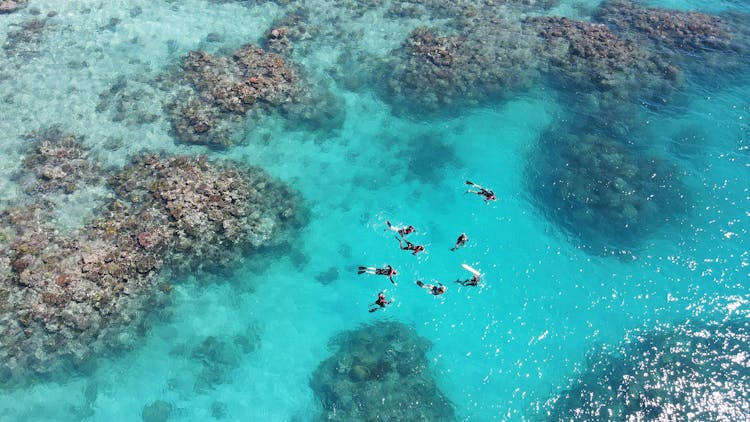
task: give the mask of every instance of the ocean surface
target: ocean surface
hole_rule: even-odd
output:
[[[168,421],[251,420],[256,421],[373,420],[379,409],[363,408],[357,417],[336,416],[315,386],[318,366],[337,353],[336,337],[360,328],[377,340],[382,322],[400,322],[428,341],[424,369],[455,412],[446,419],[473,421],[512,420],[750,420],[750,341],[748,323],[750,268],[750,63],[738,28],[732,51],[677,51],[667,43],[643,43],[655,55],[679,62],[680,80],[656,102],[649,94],[627,96],[627,117],[618,109],[606,116],[575,99],[591,93],[565,78],[539,77],[496,97],[442,106],[439,113],[419,111],[419,97],[402,107],[382,89],[398,71],[377,71],[367,57],[383,58],[400,48],[414,27],[444,25],[450,18],[419,12],[404,17],[385,12],[395,3],[315,0],[280,2],[184,0],[75,1],[29,0],[27,6],[0,19],[0,208],[30,200],[18,184],[29,133],[53,126],[77,135],[106,169],[119,168],[140,152],[199,155],[256,166],[298,191],[307,218],[286,244],[242,255],[240,268],[164,276],[171,287],[170,302],[149,315],[146,328],[127,340],[128,347],[95,354],[85,369],[14,381],[0,389],[0,421]],[[307,84],[326,87],[341,116],[335,125],[303,125],[280,113],[241,116],[230,146],[218,148],[181,142],[172,130],[165,104],[171,93],[159,85],[193,49],[224,55],[248,43],[261,44],[276,21],[303,6],[309,35],[295,42],[288,60],[304,69]],[[585,144],[590,134],[614,140],[639,170],[626,181],[635,187],[623,197],[643,196],[644,215],[629,225],[616,205],[570,199],[609,177],[607,164],[558,174],[558,169],[592,165],[587,158],[609,144]],[[541,16],[561,16],[583,21],[595,19],[597,0],[554,2],[486,2],[514,23]],[[54,224],[67,228],[80,226],[109,194],[94,187],[57,198]],[[665,0],[647,2],[648,7],[702,12],[750,23],[750,2]],[[416,255],[400,249],[385,221],[417,228],[407,239],[427,249]],[[384,276],[357,275],[357,265],[382,266],[389,264],[398,270],[394,286]],[[467,191],[466,179],[492,189],[498,200],[488,202]],[[468,264],[482,271],[482,284],[472,287],[453,282],[471,276],[460,264]],[[447,293],[435,297],[415,285],[416,280],[447,285]],[[367,309],[382,289],[392,304],[371,314]],[[470,239],[464,248],[449,250],[463,231]],[[587,119],[607,123],[612,132],[592,128]],[[427,11],[441,2],[411,2]],[[562,195],[557,186],[567,183],[579,186]],[[424,420],[404,410],[403,420]],[[2,309],[2,319],[15,318],[10,310]],[[381,407],[399,399],[384,396]],[[585,401],[594,396],[601,406]]]

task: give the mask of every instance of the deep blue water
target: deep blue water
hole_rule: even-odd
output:
[[[29,200],[20,189],[17,176],[29,132],[57,124],[81,137],[106,168],[121,166],[140,151],[201,154],[257,166],[299,191],[309,218],[287,246],[245,255],[235,272],[171,276],[171,303],[149,318],[146,331],[123,334],[124,351],[98,354],[88,369],[44,379],[32,377],[0,391],[0,419],[12,421],[140,420],[146,406],[158,401],[167,410],[150,420],[317,420],[327,400],[315,394],[316,368],[338,351],[333,342],[341,333],[384,321],[404,323],[431,344],[425,351],[425,373],[450,403],[455,420],[625,419],[706,420],[721,414],[734,420],[748,419],[750,343],[747,332],[750,208],[748,122],[750,111],[747,58],[740,52],[653,50],[661,57],[677,53],[681,80],[665,95],[635,92],[606,112],[591,106],[590,93],[566,79],[536,78],[533,83],[474,105],[460,103],[437,114],[397,112],[377,78],[365,77],[376,66],[362,56],[382,57],[399,46],[411,31],[430,17],[394,18],[383,12],[388,5],[369,5],[360,16],[347,2],[137,1],[30,1],[25,9],[0,17],[0,43],[16,43],[0,51],[0,206]],[[244,117],[232,147],[217,149],[177,142],[162,104],[170,93],[155,83],[191,50],[230,51],[261,39],[274,20],[305,5],[309,34],[295,45],[289,59],[305,67],[309,82],[329,89],[344,117],[341,127],[309,127],[279,115]],[[109,194],[93,189],[58,198],[55,225],[75,227]],[[527,16],[563,15],[587,21],[599,2],[563,2],[549,9],[503,10],[512,22]],[[747,3],[683,1],[648,2],[650,6],[711,13],[750,13]],[[415,257],[400,249],[385,221],[417,227],[409,239],[427,248]],[[382,277],[356,275],[356,265],[397,267],[396,287]],[[613,174],[626,180],[632,192],[619,197],[626,205],[590,199],[612,193]],[[493,188],[499,200],[488,203],[466,192],[465,179]],[[439,280],[449,287],[445,295],[433,297],[414,285],[414,280]],[[483,285],[463,287],[452,280],[469,277],[461,263],[481,269]],[[136,105],[122,106],[111,87],[124,79]],[[393,304],[370,314],[368,306],[383,288]],[[30,19],[47,19],[41,31],[12,36]],[[449,251],[461,231],[471,239],[465,248]],[[636,196],[640,214],[629,221],[627,203]],[[381,388],[376,377],[363,390]],[[739,28],[733,42],[746,46]],[[360,415],[376,415],[379,410],[366,407]],[[402,418],[419,420],[405,409]]]

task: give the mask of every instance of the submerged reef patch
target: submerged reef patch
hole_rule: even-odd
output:
[[[698,12],[692,12],[646,7],[628,0],[608,0],[602,4],[595,14],[595,19],[608,25],[616,30],[631,34],[635,33],[640,34],[660,45],[685,51],[718,50],[729,48],[732,42],[731,28],[719,17]]]
[[[192,362],[197,371],[190,371],[195,373],[195,380],[193,386],[193,390],[198,393],[204,393],[215,388],[219,385],[227,382],[230,372],[238,367],[243,360],[244,356],[254,351],[260,340],[258,326],[252,325],[245,332],[232,336],[207,336],[194,345],[183,345],[173,349],[172,354],[179,355],[186,355]]]
[[[534,17],[515,21],[498,14],[481,14],[461,16],[448,27],[419,27],[411,32],[401,47],[392,51],[375,69],[373,81],[369,83],[398,114],[414,115],[420,118],[446,114],[450,115],[467,106],[477,106],[506,99],[529,87],[545,75],[562,92],[596,92],[600,102],[617,103],[636,103],[644,97],[665,97],[679,81],[680,72],[677,67],[631,40],[621,38],[605,25],[559,17]]]
[[[110,112],[112,122],[122,122],[129,126],[136,126],[153,123],[162,117],[155,109],[153,113],[146,105],[145,102],[153,102],[156,95],[155,88],[149,84],[123,76],[119,76],[109,88],[99,94],[99,102],[95,109],[97,113]]]
[[[635,247],[643,240],[644,236],[663,224],[678,217],[686,211],[688,202],[686,190],[676,169],[657,156],[636,150],[634,146],[600,133],[576,133],[557,127],[545,132],[542,136],[536,153],[527,165],[528,187],[540,209],[581,242],[583,246],[596,252],[611,252]]]
[[[19,176],[22,188],[28,194],[42,194],[60,191],[67,193],[73,193],[81,185],[99,185],[103,183],[105,178],[104,171],[95,160],[89,158],[82,139],[57,128],[51,128],[33,132],[24,137],[32,143],[23,161],[23,169]]]
[[[652,92],[669,92],[679,73],[678,69],[663,60],[657,55],[642,48],[633,41],[622,39],[604,25],[558,17],[537,17],[528,19],[524,22],[533,27],[543,42],[539,43],[537,53],[544,58],[545,72],[560,84],[563,91],[578,90],[596,90],[615,101],[630,100],[642,95],[644,90]]]
[[[168,302],[170,289],[158,275],[163,270],[190,272],[237,265],[241,254],[247,251],[284,242],[284,231],[298,223],[297,195],[289,188],[255,168],[185,156],[142,155],[108,180],[113,194],[98,210],[98,216],[75,231],[61,232],[51,222],[49,204],[45,203],[8,208],[0,214],[0,333],[0,381],[9,385],[29,380],[33,376],[80,370],[98,352],[132,346],[134,335],[147,329],[149,312],[158,312]],[[47,162],[48,156],[37,157],[33,147],[30,162]],[[52,154],[53,167],[58,164],[56,155]],[[75,167],[82,172],[93,167]],[[69,153],[69,148],[54,150]]]
[[[537,40],[533,35],[523,31],[522,24],[500,18],[487,18],[475,23],[461,32],[442,35],[440,29],[420,27],[411,32],[401,47],[395,50],[380,65],[373,83],[380,95],[400,114],[416,114],[421,117],[427,114],[449,114],[462,107],[482,104],[490,101],[507,97],[520,89],[529,87],[537,74],[533,47]]]
[[[31,56],[38,54],[41,47],[41,40],[43,35],[49,27],[48,22],[50,18],[56,16],[56,12],[51,12],[44,18],[40,19],[34,18],[24,22],[19,25],[18,29],[8,32],[5,42],[2,47],[8,57],[19,57],[23,59],[27,59]]]
[[[627,0],[611,0],[603,3],[596,11],[593,19],[606,24],[623,37],[634,40],[643,46],[669,59],[694,77],[699,77],[701,85],[710,86],[734,86],[746,79],[750,65],[750,15],[737,11],[725,12],[719,15],[712,15],[699,12],[665,9],[649,7]]]
[[[337,353],[321,363],[313,375],[310,385],[324,409],[318,420],[367,420],[398,421],[405,420],[450,421],[457,420],[452,405],[438,387],[434,377],[430,372],[425,354],[430,346],[429,341],[418,336],[414,329],[398,322],[380,322],[349,331],[343,332],[332,340],[331,344],[338,349]]]
[[[229,56],[212,55],[201,51],[192,51],[183,60],[180,72],[176,77],[178,93],[167,106],[172,123],[172,127],[177,137],[184,142],[226,147],[231,143],[231,134],[234,127],[245,118],[251,120],[265,114],[277,112],[314,127],[339,127],[343,121],[344,110],[337,98],[324,90],[312,89],[298,67],[291,65],[281,56],[254,45],[244,45]],[[276,28],[279,38],[282,33]]]
[[[547,401],[546,419],[554,421],[571,420],[747,420],[750,416],[750,362],[747,351],[750,347],[750,332],[747,321],[730,320],[722,323],[687,322],[673,327],[666,327],[638,334],[635,339],[619,347],[616,353],[596,353],[589,357],[587,366],[570,388]]]

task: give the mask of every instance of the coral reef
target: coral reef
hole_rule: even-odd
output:
[[[449,114],[457,108],[480,104],[500,98],[504,98],[531,84],[537,74],[533,48],[537,41],[535,36],[524,30],[519,22],[513,22],[497,17],[489,17],[476,22],[458,34],[440,35],[439,31],[433,28],[420,27],[412,31],[401,47],[391,53],[381,65],[372,84],[383,98],[393,106],[395,112],[403,114]]]
[[[331,342],[338,349],[337,353],[321,363],[313,375],[311,387],[324,408],[319,420],[373,420],[392,421],[409,420],[452,421],[456,419],[452,405],[439,389],[429,370],[425,355],[430,343],[417,335],[414,329],[398,322],[379,322],[351,331],[343,332]]]
[[[95,162],[89,159],[82,140],[57,128],[51,128],[31,133],[25,137],[32,143],[24,159],[20,183],[26,193],[31,194],[47,193],[57,191],[72,193],[81,185],[98,185],[104,181],[103,169]]]
[[[251,110],[267,114],[274,111],[299,119],[308,124],[337,127],[343,122],[343,106],[331,95],[308,87],[299,70],[286,63],[283,57],[253,45],[245,45],[228,57],[212,55],[201,51],[191,51],[183,61],[178,83],[184,87],[168,106],[173,128],[178,138],[184,142],[223,146],[230,145],[232,128]],[[275,28],[270,31],[270,37],[275,33],[280,44],[286,30]]]
[[[12,13],[26,6],[28,0],[0,0],[0,14],[8,13]]]
[[[434,114],[452,114],[455,109],[505,99],[528,87],[542,75],[546,75],[564,91],[596,91],[600,102],[615,104],[624,100],[632,102],[644,96],[660,97],[671,91],[674,84],[678,82],[679,72],[676,67],[632,41],[620,38],[605,25],[556,17],[538,17],[512,21],[490,12],[463,16],[452,23],[454,30],[421,27],[413,30],[402,46],[392,52],[377,68],[371,86],[401,114],[415,114],[421,118]]]
[[[174,269],[184,268],[188,272],[195,268],[231,266],[231,260],[237,257],[236,251],[275,245],[283,242],[284,238],[278,235],[278,229],[297,222],[296,194],[284,185],[271,179],[268,175],[256,168],[241,168],[225,162],[210,163],[205,157],[194,158],[180,156],[164,159],[157,156],[149,155],[136,158],[133,163],[113,177],[111,183],[118,198],[130,198],[129,204],[123,200],[112,204],[119,210],[115,216],[96,222],[99,230],[127,230],[144,235],[137,239],[143,248],[158,250],[162,242],[173,242]],[[142,222],[153,222],[148,227]]]
[[[557,0],[458,0],[454,1],[436,0],[396,0],[389,3],[385,15],[390,18],[420,18],[429,17],[433,19],[453,19],[458,20],[475,18],[490,15],[502,15],[511,12],[524,12],[548,9],[557,4]]]
[[[602,352],[589,356],[589,365],[570,388],[547,402],[547,416],[549,420],[747,420],[750,406],[750,364],[747,353],[750,342],[750,332],[747,321],[730,320],[722,323],[689,322],[640,334],[633,340],[621,346],[616,354]]]
[[[642,48],[633,41],[623,40],[604,25],[558,17],[538,17],[525,20],[526,24],[534,28],[544,42],[538,44],[538,54],[544,58],[545,71],[556,80],[561,81],[566,91],[575,88],[581,90],[593,89],[605,93],[616,101],[642,95],[644,89],[653,92],[667,92],[671,90],[671,84],[677,79],[678,69]]]
[[[690,12],[646,7],[627,0],[610,0],[603,3],[596,13],[594,18],[598,21],[605,23],[616,30],[628,33],[638,33],[663,46],[689,51],[711,50],[716,49],[720,50],[728,48],[732,41],[731,28],[719,17],[697,12]]]
[[[170,286],[163,284],[158,275],[162,269],[184,272],[205,271],[236,265],[241,253],[264,246],[273,246],[284,242],[283,229],[298,223],[297,194],[257,169],[184,156],[166,157],[143,155],[135,158],[132,163],[110,178],[109,184],[114,194],[98,211],[98,217],[73,232],[62,232],[52,225],[48,203],[6,209],[0,216],[0,308],[3,313],[0,326],[3,341],[0,347],[0,379],[11,384],[34,374],[50,374],[91,363],[91,356],[100,351],[131,346],[132,336],[127,329],[145,330],[149,312],[160,310],[169,299]],[[56,151],[63,151],[74,162],[82,152],[64,145],[30,156],[31,168],[61,165]],[[81,173],[93,166],[74,166]]]
[[[687,207],[686,189],[682,184],[676,170],[657,157],[637,150],[632,146],[604,134],[555,127],[543,134],[534,160],[528,163],[528,188],[536,198],[538,206],[560,225],[583,243],[583,246],[597,252],[611,252],[636,246],[646,234],[651,232],[660,225],[684,213]]]

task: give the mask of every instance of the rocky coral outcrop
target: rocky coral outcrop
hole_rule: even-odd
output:
[[[499,18],[489,18],[459,34],[440,35],[440,31],[433,28],[420,27],[412,31],[402,46],[392,54],[381,66],[374,85],[384,99],[392,105],[395,111],[400,113],[433,114],[450,113],[454,108],[477,105],[501,98],[505,98],[521,89],[528,87],[538,74],[532,48],[537,41],[533,34],[524,31],[520,24]]]
[[[590,356],[588,366],[569,389],[549,400],[547,404],[547,420],[746,420],[750,406],[750,361],[746,352],[750,346],[750,332],[747,321],[730,320],[720,323],[687,322],[674,327],[667,327],[636,335],[635,339],[619,347],[616,354],[602,352]]]
[[[116,209],[114,216],[97,222],[97,227],[118,232],[124,229],[142,235],[137,239],[144,249],[156,249],[161,242],[174,243],[170,248],[173,265],[188,270],[199,267],[226,266],[238,251],[281,244],[285,239],[277,235],[282,227],[295,224],[298,218],[297,195],[285,185],[274,180],[257,168],[243,168],[228,162],[209,162],[205,157],[195,158],[180,156],[163,159],[157,155],[141,156],[112,178],[112,186],[118,198],[128,198],[112,204]],[[151,226],[144,226],[141,221],[152,222]]]
[[[675,10],[646,7],[628,0],[610,0],[603,3],[594,16],[596,20],[602,22],[619,31],[640,34],[661,45],[687,51],[714,50],[720,50],[728,48],[732,42],[732,30],[720,17],[698,12],[690,12]]]
[[[23,161],[23,170],[20,181],[24,191],[29,194],[41,194],[59,191],[66,193],[73,193],[81,184],[88,185],[101,184],[104,180],[103,169],[93,160],[89,158],[82,139],[64,132],[58,128],[51,128],[27,134],[26,139],[32,143]]]
[[[332,344],[339,349],[336,354],[321,363],[313,375],[311,386],[323,408],[319,420],[372,420],[393,421],[410,420],[450,421],[457,420],[452,405],[440,390],[430,372],[425,354],[430,345],[427,340],[418,336],[413,328],[397,322],[380,322],[342,333],[333,340]]]
[[[557,80],[561,80],[578,88],[591,88],[601,91],[607,91],[612,95],[620,99],[628,99],[632,95],[641,95],[644,89],[652,91],[669,91],[678,74],[677,69],[632,41],[622,39],[610,30],[606,25],[574,20],[562,17],[536,17],[524,21],[534,28],[543,41],[538,46],[538,53],[545,58],[545,70]]]
[[[143,154],[109,180],[114,195],[98,212],[99,216],[74,232],[62,232],[52,225],[49,208],[46,204],[7,209],[0,216],[0,304],[3,316],[0,320],[0,373],[4,382],[13,383],[34,374],[48,374],[88,362],[92,356],[103,350],[129,346],[133,339],[127,330],[145,327],[149,313],[163,308],[171,288],[157,275],[164,269],[189,272],[234,266],[243,252],[265,246],[277,245],[284,241],[283,231],[298,221],[296,193],[257,169],[185,156],[167,157]],[[31,161],[48,160],[47,153],[40,158],[32,155]],[[53,152],[53,164],[59,157]]]
[[[29,0],[0,0],[0,14],[5,14],[14,12],[21,9],[21,8],[25,7]]]
[[[343,119],[343,109],[333,97],[311,89],[298,69],[288,64],[282,56],[253,45],[245,45],[229,56],[217,56],[199,51],[190,52],[184,59],[178,79],[184,87],[168,106],[173,128],[178,138],[186,142],[222,146],[229,146],[232,127],[252,110],[259,113],[278,112],[305,120],[305,117],[329,119],[324,122],[306,119],[306,123],[340,125]],[[269,33],[280,41],[286,34],[286,29],[275,28]],[[308,113],[309,108],[326,110],[328,114],[318,112]]]

